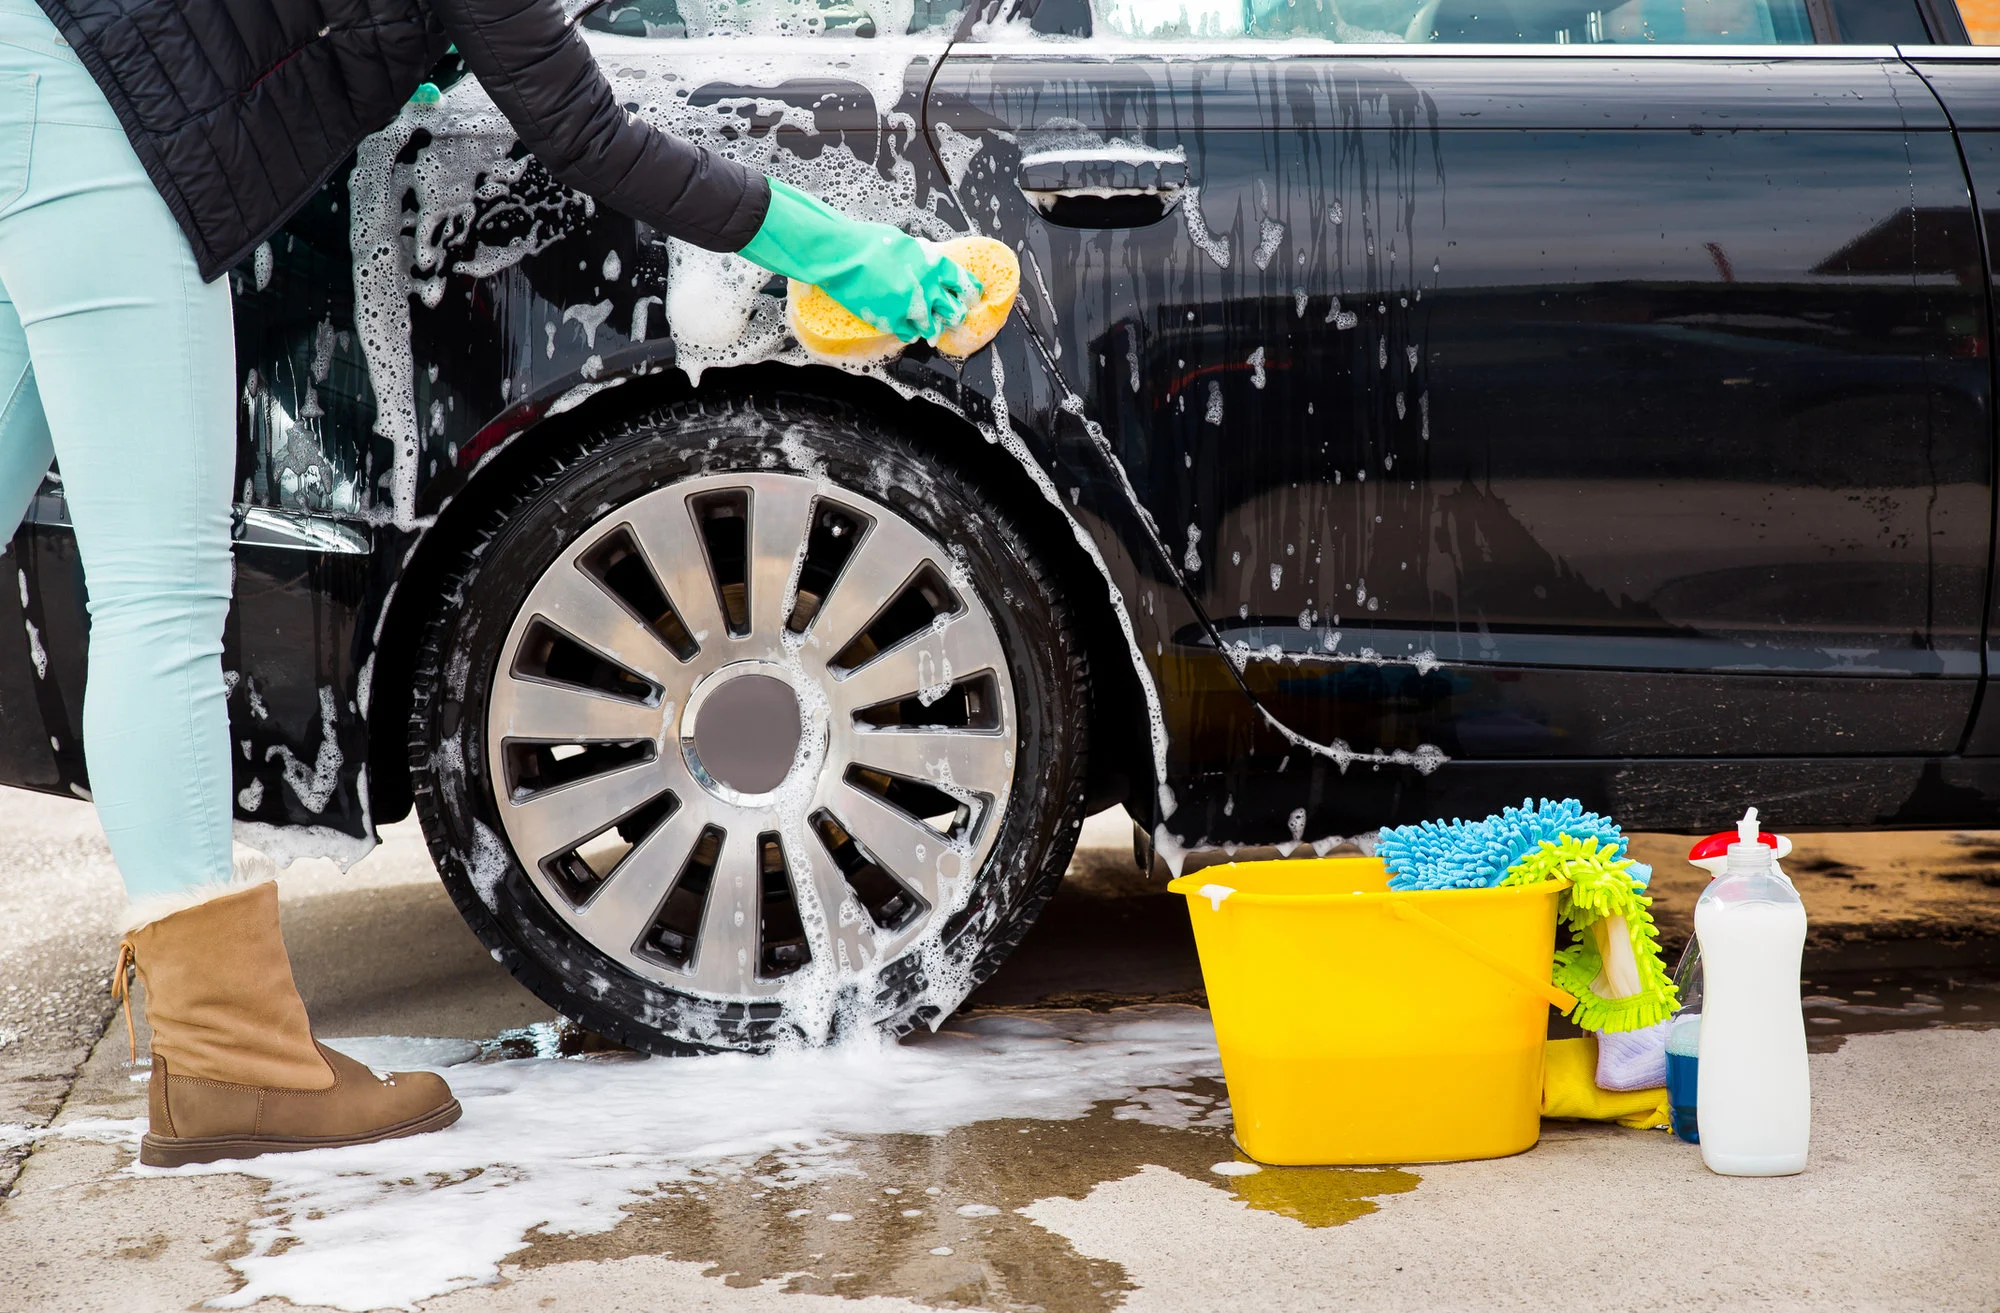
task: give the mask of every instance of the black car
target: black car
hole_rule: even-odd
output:
[[[1570,794],[1634,827],[1709,830],[1751,801],[1788,829],[2000,824],[2000,706],[1985,708],[1994,555],[1993,277],[2000,194],[2000,79],[1944,0],[1297,0],[1045,0],[1023,3],[610,0],[581,17],[629,110],[924,237],[989,232],[1020,251],[1024,290],[999,340],[961,365],[918,344],[889,362],[841,368],[807,359],[786,331],[784,288],[742,261],[685,247],[554,184],[467,79],[407,111],[234,278],[241,382],[237,595],[227,634],[240,824],[268,850],[355,856],[414,805],[456,904],[499,961],[559,1010],[635,1046],[665,1053],[937,1022],[1004,958],[1057,885],[1084,816],[1122,802],[1159,856],[1247,843],[1320,851],[1382,825]],[[83,794],[84,586],[56,475],[8,552],[21,586],[0,591],[0,782]]]

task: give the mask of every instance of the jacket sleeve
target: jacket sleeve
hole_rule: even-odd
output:
[[[628,114],[617,102],[582,35],[566,21],[558,0],[432,0],[432,7],[480,83],[519,133],[521,140],[558,180],[677,238],[716,251],[737,251],[758,232],[770,200],[765,177],[694,143],[660,131]]]

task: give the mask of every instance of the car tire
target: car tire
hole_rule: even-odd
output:
[[[416,810],[447,889],[476,935],[516,979],[572,1021],[633,1048],[663,1054],[821,1043],[861,1028],[897,1034],[941,1021],[1006,958],[1059,884],[1082,822],[1088,745],[1086,661],[1057,588],[995,497],[921,445],[853,410],[807,397],[681,403],[551,451],[458,555],[416,663],[411,738]]]

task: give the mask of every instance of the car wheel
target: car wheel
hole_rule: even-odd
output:
[[[588,1028],[645,1051],[754,1050],[871,1027],[897,1033],[942,1019],[1003,960],[1059,882],[1081,823],[1087,743],[1085,662],[1056,589],[994,499],[922,448],[853,412],[809,400],[674,407],[554,453],[458,563],[417,665],[412,733],[417,810],[452,898],[498,961],[551,1006]]]

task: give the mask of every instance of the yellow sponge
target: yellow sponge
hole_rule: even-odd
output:
[[[989,343],[1005,323],[1019,291],[1020,267],[1014,251],[1001,241],[985,236],[962,236],[936,248],[982,283],[982,296],[961,325],[945,330],[936,341],[937,348],[946,355],[962,360]],[[786,318],[795,337],[811,355],[839,363],[860,364],[890,357],[903,346],[895,337],[870,326],[816,286],[789,281]]]

